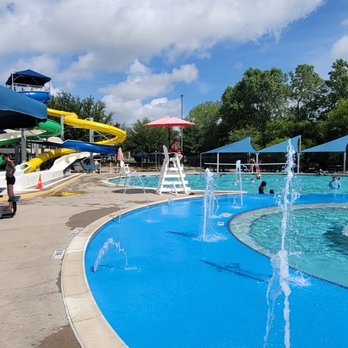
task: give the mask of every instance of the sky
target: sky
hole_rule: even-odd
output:
[[[322,77],[326,78],[334,61],[339,58],[348,59],[348,0],[124,0],[14,0],[10,1],[0,0],[0,23],[2,30],[0,37],[0,80],[3,85],[12,72],[30,69],[51,77],[51,93],[65,91],[81,98],[91,96],[105,103],[106,111],[113,113],[113,121],[128,126],[145,117],[152,120],[168,115],[185,118],[193,107],[209,101],[219,101],[227,86],[232,86],[242,78],[244,71],[251,67],[266,70],[276,66],[285,72],[294,71],[298,64],[312,64]]]

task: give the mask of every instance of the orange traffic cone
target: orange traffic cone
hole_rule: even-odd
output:
[[[42,179],[40,174],[39,177],[37,187],[38,190],[42,190],[43,188]]]

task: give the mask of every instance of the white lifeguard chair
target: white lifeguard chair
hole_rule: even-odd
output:
[[[179,157],[175,154],[170,158],[167,147],[163,144],[164,160],[161,171],[160,178],[157,189],[157,193],[162,194],[163,192],[167,192],[172,193],[177,195],[179,192],[183,192],[189,194],[191,189],[187,186],[188,182],[185,178],[185,175],[183,171],[183,167],[180,163]]]

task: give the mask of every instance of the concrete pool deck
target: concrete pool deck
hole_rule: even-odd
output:
[[[80,346],[69,323],[64,304],[61,286],[61,275],[62,261],[59,257],[62,250],[66,250],[78,230],[105,216],[118,212],[121,208],[123,189],[108,184],[104,181],[116,174],[101,174],[82,175],[46,191],[21,195],[21,199],[18,204],[17,215],[13,218],[0,220],[0,259],[1,263],[0,278],[0,305],[1,309],[0,336],[0,347],[6,347],[75,348]],[[166,195],[160,196],[152,190],[147,191],[145,196],[142,189],[132,188],[127,191],[124,209],[167,199]],[[0,205],[4,207],[7,203],[5,197],[1,199]],[[56,250],[57,258],[52,258]],[[98,347],[104,346],[99,343]]]

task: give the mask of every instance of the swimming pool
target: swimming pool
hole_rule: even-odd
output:
[[[278,214],[275,200],[272,195],[256,195],[246,194],[243,207],[235,205],[236,197],[232,195],[219,196],[215,216],[209,219],[208,232],[215,237],[204,243],[201,238],[203,221],[202,198],[195,198],[159,204],[132,211],[108,222],[93,237],[87,247],[85,255],[85,271],[90,288],[99,307],[111,326],[130,347],[262,347],[267,317],[266,291],[272,272],[269,258],[251,248],[231,234],[229,227],[233,220],[262,208],[273,208],[272,214]],[[293,347],[343,347],[348,340],[345,321],[348,314],[348,288],[304,274],[305,282],[295,282],[291,284],[290,306],[291,310],[291,342]],[[347,205],[348,195],[302,195],[295,206],[325,204],[340,209]],[[275,316],[267,347],[282,347],[284,326],[281,305],[275,306]],[[103,257],[95,273],[93,267],[100,251],[110,237],[126,251],[128,265],[125,270],[125,255],[111,248]],[[263,228],[255,225],[259,218],[263,226],[270,223],[261,221],[266,214],[261,214],[253,223],[254,240],[263,240],[256,232]],[[328,237],[324,248],[337,248],[338,240],[334,246]],[[302,279],[297,270],[291,269],[292,279]],[[346,254],[342,252],[342,263],[346,265]],[[264,245],[263,249],[273,251],[272,246]],[[298,247],[294,244],[291,249],[298,253]],[[322,263],[327,267],[330,262],[329,258]],[[279,232],[274,228],[273,236]],[[325,223],[323,228],[330,229]]]
[[[344,176],[340,178],[342,185],[341,189],[332,191],[328,186],[332,176],[304,175],[295,175],[293,179],[293,183],[298,193],[348,193],[348,178]],[[285,175],[281,174],[263,174],[261,180],[257,180],[254,175],[242,173],[242,188],[249,193],[258,193],[258,188],[262,180],[267,181],[266,194],[271,188],[276,192],[282,192],[284,185],[284,181]],[[240,185],[236,180],[236,174],[218,174],[214,173],[214,177],[216,184],[217,190],[239,190]],[[131,186],[139,186],[142,184],[146,187],[151,187],[156,188],[158,183],[159,177],[158,175],[148,175],[140,176],[138,175],[130,178],[128,184]],[[203,173],[201,174],[187,174],[188,186],[195,190],[205,190],[205,178]],[[117,184],[121,181],[118,177],[110,180],[110,182]]]

